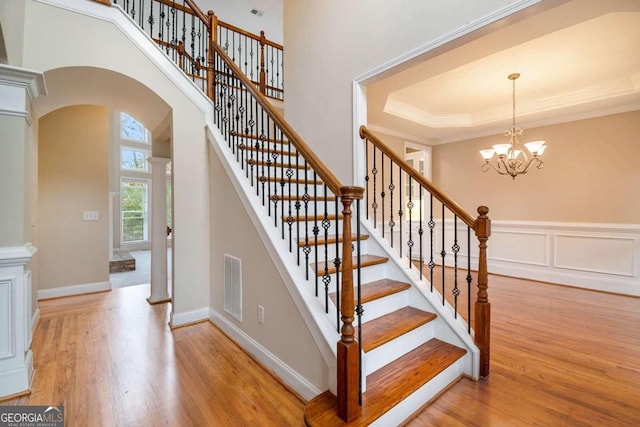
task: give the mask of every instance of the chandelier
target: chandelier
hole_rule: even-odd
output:
[[[493,148],[481,150],[479,151],[485,162],[480,169],[484,172],[493,169],[501,175],[509,175],[515,180],[516,176],[520,174],[526,174],[534,165],[539,169],[543,168],[544,164],[540,158],[546,148],[545,141],[534,141],[523,144],[528,151],[523,150],[517,137],[523,134],[523,130],[515,125],[515,82],[520,76],[519,72],[508,75],[508,79],[512,81],[513,89],[513,96],[512,94],[513,105],[512,126],[504,132],[504,136],[509,137],[509,142],[500,144],[493,145]],[[495,153],[497,155],[497,159],[494,165],[491,161]]]

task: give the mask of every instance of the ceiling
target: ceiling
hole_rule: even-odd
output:
[[[512,117],[512,83],[506,76],[516,72],[522,74],[516,81],[516,121],[519,127],[527,128],[640,109],[640,0],[573,0],[567,1],[544,2],[466,36],[462,39],[417,58],[410,66],[367,85],[368,107],[368,121],[372,129],[433,145],[502,133],[510,125]]]

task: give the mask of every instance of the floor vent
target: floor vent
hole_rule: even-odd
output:
[[[224,310],[234,316],[237,320],[242,321],[242,265],[241,260],[232,256],[225,254],[224,265]]]

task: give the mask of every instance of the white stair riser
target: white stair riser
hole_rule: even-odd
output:
[[[409,294],[407,291],[403,291],[371,301],[363,305],[364,311],[362,318],[363,323],[370,321],[405,307],[408,306],[409,300]]]
[[[376,427],[383,427],[401,424],[432,399],[463,375],[463,360],[467,355],[457,361],[413,393],[374,422],[369,426]]]
[[[385,277],[386,263],[382,263],[384,264],[379,264],[365,267],[361,269],[361,283],[367,283],[375,281]],[[330,292],[335,292],[336,274],[330,274],[331,282],[329,286]],[[357,281],[357,278],[355,268],[354,273],[353,279],[354,285]],[[322,282],[322,275],[319,277]],[[342,277],[342,274],[339,276]]]
[[[434,321],[431,321],[379,347],[364,354],[363,362],[366,375],[369,375],[389,363],[421,345],[434,337]]]

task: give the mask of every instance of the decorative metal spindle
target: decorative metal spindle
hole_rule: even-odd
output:
[[[377,192],[376,188],[377,184],[377,176],[376,157],[376,153],[377,149],[374,145],[373,150],[373,167],[372,171],[373,179],[373,202],[371,206],[373,210],[374,229],[377,229],[377,206],[378,208],[377,199]]]
[[[260,181],[262,185],[262,201],[267,197],[267,204],[269,204],[269,196],[265,190],[265,182],[263,177],[269,174],[273,162],[271,158],[271,122],[271,118],[267,114],[267,133],[266,137],[262,143],[262,147],[263,153],[266,148],[267,166],[267,173],[260,175]]]
[[[293,224],[292,207],[292,197],[291,199],[292,191],[292,182],[294,174],[294,167],[291,162],[291,157],[292,153],[289,151],[287,175],[288,179],[288,204],[287,202],[288,210],[288,214],[287,221],[289,236],[289,252],[292,252],[292,243],[293,237],[292,228]]]
[[[359,355],[359,404],[362,405],[362,348],[362,333],[361,335],[362,316],[364,313],[364,309],[362,305],[361,290],[361,240],[360,242],[361,234],[360,213],[360,200],[356,199],[356,247],[357,277],[357,301],[356,312],[358,319],[358,333]]]
[[[141,1],[140,4],[140,12],[138,16],[139,26],[144,29],[144,1]]]
[[[380,195],[381,197],[382,213],[381,211],[382,238],[386,237],[385,236],[385,211],[386,207],[385,202],[385,197],[384,184],[385,180],[384,167],[384,153],[381,152],[381,186],[382,190]]]
[[[440,253],[442,261],[441,262],[442,289],[442,304],[445,305],[445,259],[446,255],[445,244],[445,206],[446,205],[442,204],[442,208],[441,219],[442,225],[441,253]]]
[[[452,292],[454,299],[454,318],[457,318],[458,310],[458,298],[460,291],[458,288],[458,253],[460,249],[458,244],[457,215],[454,215],[454,243],[452,246],[452,250],[454,257],[454,286]]]
[[[410,174],[408,177],[408,200],[407,205],[409,221],[408,227],[409,233],[407,244],[408,248],[409,268],[410,269],[413,267],[412,262],[412,250],[414,243],[412,237],[412,212],[414,205],[412,199],[412,178]]]
[[[368,208],[370,199],[369,196],[369,181],[370,179],[368,171],[369,171],[368,165],[369,153],[369,145],[368,140],[364,139],[365,152],[365,156],[366,168],[365,166],[366,174],[364,179],[365,181],[365,206],[367,207],[365,215],[367,220],[369,219],[369,210]],[[375,189],[374,192],[375,194]]]
[[[300,193],[300,169],[298,166],[296,169],[296,183],[295,187],[296,193],[296,200],[295,205],[296,211],[296,215],[299,219],[300,215],[301,204]],[[300,265],[300,245],[297,243],[300,242],[300,221],[297,221],[296,226],[296,237],[297,259],[297,265]],[[302,159],[304,160],[304,169],[306,172],[307,163],[306,159]],[[299,166],[299,161],[300,155],[296,155],[296,162]]]
[[[324,187],[323,196],[324,213],[322,222],[322,226],[324,230],[324,248],[325,252],[324,259],[324,265],[325,267],[323,277],[323,283],[325,286],[325,312],[328,313],[328,291],[331,280],[329,273],[328,246],[328,232],[330,225],[330,221],[328,213],[327,204],[328,189],[326,184],[322,187]]]
[[[423,190],[422,186],[419,186],[419,227],[418,231],[419,239],[419,255],[420,277],[424,276],[423,266],[424,268],[423,244],[423,236],[424,232],[423,225],[424,220],[423,217]]]
[[[434,259],[434,234],[435,222],[433,218],[433,198],[434,200],[433,194],[430,194],[430,219],[428,223],[428,226],[430,230],[430,260],[428,265],[429,269],[430,279],[430,288],[433,293],[433,280],[435,264]]]
[[[467,284],[467,319],[468,333],[471,333],[471,285],[472,281],[471,270],[471,228],[467,225],[467,274],[466,278]]]
[[[153,27],[155,20],[154,21],[153,10],[153,6],[155,2],[151,0],[150,5],[150,13],[147,20],[150,26],[149,34],[153,39]]]
[[[341,259],[339,255],[340,243],[339,232],[341,229],[339,225],[339,203],[336,197],[335,208],[335,227],[336,239],[335,246],[336,256],[334,260],[334,265],[336,269],[335,281],[336,285],[336,317],[336,327],[338,332],[340,332],[340,285],[341,283],[340,278],[341,268],[340,270],[341,263]],[[346,241],[350,241],[351,236],[341,236]]]
[[[319,232],[318,221],[318,186],[316,182],[317,178],[317,174],[314,170],[313,180],[314,179],[313,185],[314,191],[314,211],[313,209],[314,226],[312,230],[314,237],[314,245],[315,265],[318,266],[319,259],[318,256],[318,236]],[[319,277],[316,271],[315,278],[315,296],[318,297],[319,291]]]
[[[398,188],[400,189],[399,194],[399,203],[398,201],[399,207],[398,213],[399,231],[399,244],[398,242],[399,249],[399,254],[401,259],[403,255],[403,228],[402,226],[404,213],[402,201],[402,175],[403,171],[399,166],[399,179]]]
[[[306,280],[309,280],[309,256],[311,249],[309,239],[309,222],[305,220],[305,234],[303,251],[305,255],[305,274]],[[304,206],[304,216],[308,219],[309,212],[308,207],[310,199],[308,184],[308,171],[305,167],[304,174],[304,192],[303,196]]]
[[[390,203],[390,218],[389,223],[390,232],[390,237],[391,249],[394,245],[394,229],[395,225],[394,216],[393,205],[394,193],[395,187],[393,177],[393,160],[389,157],[389,167],[390,183],[388,187],[389,191]],[[383,170],[383,180],[384,178],[384,168]],[[383,238],[384,236],[384,227],[383,229]]]

